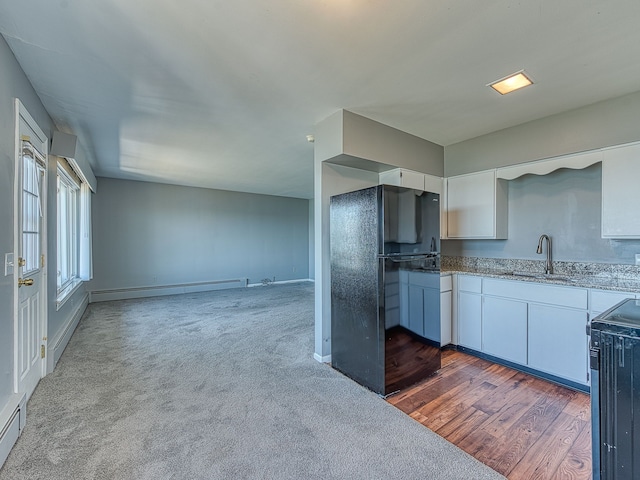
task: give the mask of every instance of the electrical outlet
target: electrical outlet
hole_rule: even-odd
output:
[[[640,265],[640,254],[635,254],[635,265]]]

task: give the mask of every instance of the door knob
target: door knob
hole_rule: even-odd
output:
[[[19,286],[31,286],[34,284],[34,280],[32,279],[25,279],[19,278],[18,283]]]

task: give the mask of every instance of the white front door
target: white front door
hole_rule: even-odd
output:
[[[28,124],[31,119],[26,112],[20,110],[20,103],[18,116],[19,128],[16,174],[16,194],[17,215],[16,256],[14,276],[17,290],[15,330],[15,389],[17,393],[25,393],[29,398],[45,372],[44,349],[46,345],[46,274],[45,261],[46,245],[45,241],[46,209],[46,150],[46,138],[37,126]]]

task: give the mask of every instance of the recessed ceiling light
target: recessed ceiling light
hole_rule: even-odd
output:
[[[525,74],[524,69],[515,73],[495,81],[487,85],[495,90],[502,95],[503,95],[533,84],[533,82],[530,77]]]

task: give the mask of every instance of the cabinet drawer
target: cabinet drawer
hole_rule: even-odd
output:
[[[440,276],[439,272],[437,273],[418,272],[410,271],[409,274],[409,282],[411,285],[415,285],[423,287],[428,288],[440,289]]]
[[[588,290],[584,288],[569,287],[543,284],[513,280],[503,280],[490,278],[484,280],[483,292],[487,295],[503,297],[531,302],[561,306],[586,310],[588,307]]]
[[[452,276],[450,275],[440,276],[440,288],[441,292],[444,292],[452,290]]]
[[[636,294],[629,292],[619,292],[600,290],[590,290],[590,303],[589,308],[593,314],[599,314],[612,307],[618,303],[628,298],[636,298]]]
[[[482,277],[475,276],[459,275],[458,278],[458,289],[461,291],[466,291],[476,293],[482,293]]]

